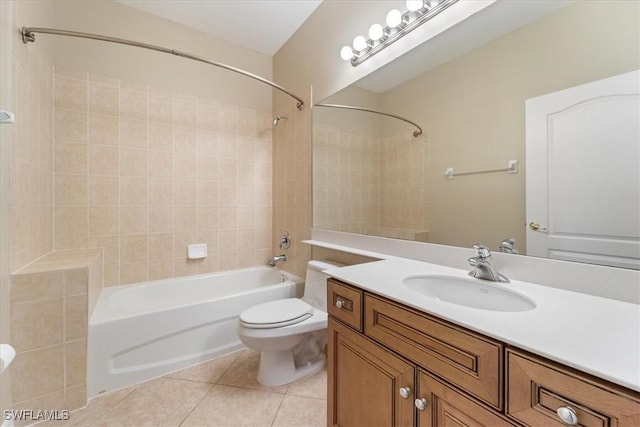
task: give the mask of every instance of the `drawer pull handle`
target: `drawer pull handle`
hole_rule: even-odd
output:
[[[410,397],[411,393],[411,389],[408,387],[401,387],[399,390],[399,392],[401,396],[403,399],[407,399]]]
[[[568,406],[564,406],[557,409],[557,414],[562,421],[563,422],[568,425],[578,425],[578,418],[576,413],[574,409]]]
[[[345,305],[345,302],[341,300],[337,300],[335,304],[335,305],[338,309],[342,309]]]
[[[427,400],[424,398],[419,398],[421,399],[416,399],[414,403],[415,403],[415,407],[420,411],[424,411],[426,408],[428,404]]]

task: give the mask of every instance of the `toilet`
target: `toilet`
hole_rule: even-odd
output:
[[[320,371],[326,366],[326,358],[324,351],[326,340],[327,318],[326,283],[327,275],[323,274],[323,270],[343,266],[341,264],[325,261],[310,260],[307,267],[303,298],[291,298],[276,300],[256,305],[245,310],[240,315],[238,333],[240,340],[248,347],[261,352],[257,381],[264,385],[271,386],[283,385]]]

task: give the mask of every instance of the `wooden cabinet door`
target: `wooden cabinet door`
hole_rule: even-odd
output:
[[[347,327],[334,319],[330,318],[328,330],[328,426],[353,427],[410,427],[414,425],[414,393],[415,367],[397,356]],[[409,388],[409,394],[405,399],[401,396],[400,389],[405,387]]]
[[[506,418],[446,385],[427,372],[420,370],[418,374],[418,380],[417,399],[424,399],[425,409],[417,412],[417,427],[423,427],[500,427],[513,425]]]

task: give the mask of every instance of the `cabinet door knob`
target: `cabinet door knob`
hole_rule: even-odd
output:
[[[420,398],[415,400],[415,406],[418,410],[423,411],[425,410],[428,404],[427,400],[424,398]]]
[[[337,300],[335,304],[336,307],[340,309],[345,305],[344,301],[340,300]]]
[[[574,409],[568,406],[564,406],[557,409],[557,414],[562,421],[563,422],[568,425],[578,425],[578,418],[576,413]]]
[[[411,393],[411,389],[408,387],[401,387],[399,390],[399,392],[402,398],[407,399],[410,397]]]

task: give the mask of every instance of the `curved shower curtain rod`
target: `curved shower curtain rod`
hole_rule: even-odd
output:
[[[313,106],[328,107],[346,109],[373,113],[390,117],[395,118],[408,123],[416,127],[418,129],[413,132],[413,136],[417,137],[423,133],[422,128],[415,123],[405,118],[395,115],[378,111],[360,107],[346,105],[334,104],[328,104],[318,103]]]
[[[217,62],[191,54],[176,50],[139,42],[123,39],[87,33],[47,28],[27,27],[22,27],[22,39],[25,44],[29,42],[35,42],[35,33],[50,34],[98,40],[108,42],[122,44],[162,52],[208,64],[238,73],[266,84],[288,95],[297,100],[297,109],[302,110],[304,102],[301,98],[277,84],[259,76],[229,65]]]

